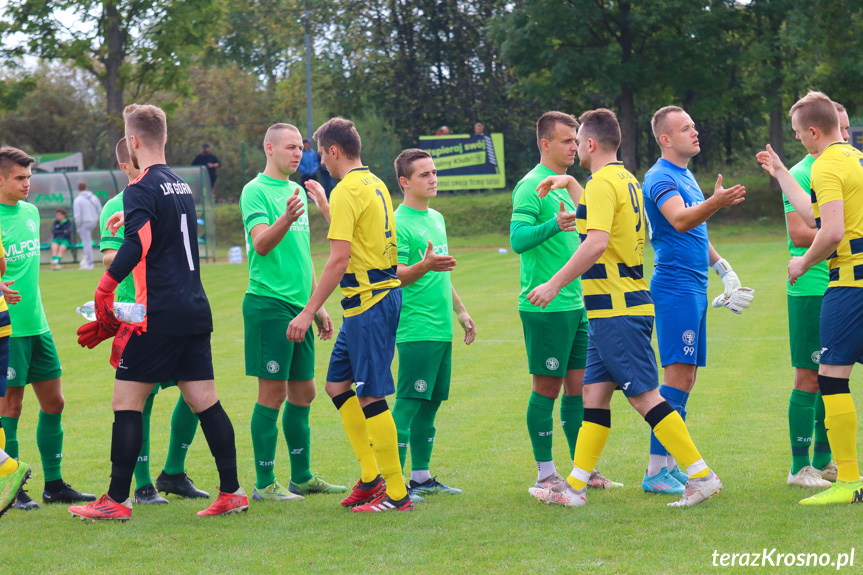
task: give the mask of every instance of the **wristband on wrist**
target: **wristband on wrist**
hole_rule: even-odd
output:
[[[721,279],[729,272],[733,271],[730,265],[724,258],[720,258],[717,262],[714,263],[711,267],[718,275]]]

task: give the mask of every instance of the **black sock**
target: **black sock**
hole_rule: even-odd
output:
[[[115,501],[122,504],[129,496],[134,469],[143,443],[143,426],[142,413],[138,411],[125,410],[115,412],[115,417],[112,434],[111,455],[112,468],[110,485],[107,494]]]
[[[237,473],[235,438],[234,430],[230,419],[218,400],[213,406],[197,414],[200,421],[200,425],[213,455],[220,478],[220,492],[235,493],[239,488]]]

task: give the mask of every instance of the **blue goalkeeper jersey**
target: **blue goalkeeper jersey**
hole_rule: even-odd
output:
[[[677,291],[703,292],[707,290],[709,263],[709,242],[706,222],[685,233],[678,232],[660,211],[663,204],[675,196],[681,196],[686,207],[697,205],[706,200],[692,172],[661,158],[645,175],[643,189],[645,210],[649,220],[650,239],[654,249],[655,264],[651,285],[674,286]]]

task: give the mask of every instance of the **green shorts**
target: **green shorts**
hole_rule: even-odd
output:
[[[788,295],[788,308],[791,362],[793,367],[814,370],[818,370],[821,350],[820,337],[820,315],[823,296],[792,296]]]
[[[246,293],[243,302],[243,314],[245,330],[245,351],[246,375],[260,378],[297,381],[310,380],[314,378],[315,355],[313,329],[310,327],[302,344],[288,341],[286,333],[289,324],[303,309],[278,299]]]
[[[67,239],[63,238],[53,238],[51,243],[53,244],[57,244],[65,247],[68,248],[70,247],[70,243]]]
[[[399,359],[398,381],[396,393],[396,398],[411,398],[435,401],[444,401],[448,399],[450,386],[451,368],[452,342],[422,341],[397,343]]]
[[[584,308],[578,310],[555,312],[529,312],[518,310],[522,321],[530,374],[564,377],[569,370],[585,369],[587,356],[588,322]]]
[[[162,383],[155,384],[152,391],[151,391],[150,395],[157,395],[161,389],[166,389],[170,387],[175,387],[177,384],[176,380],[169,380],[169,381]]]
[[[12,337],[10,341],[9,366],[7,370],[7,385],[11,387],[23,387],[32,382],[39,382],[61,377],[62,370],[56,348],[50,332],[32,336]]]

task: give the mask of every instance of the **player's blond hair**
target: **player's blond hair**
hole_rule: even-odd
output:
[[[270,126],[267,131],[263,142],[264,146],[268,143],[274,142],[280,135],[283,131],[294,131],[299,134],[300,132],[296,126],[286,123],[277,123]]]
[[[4,178],[8,176],[14,164],[25,168],[30,166],[36,162],[33,158],[21,150],[10,146],[4,146],[0,148],[0,173]]]
[[[602,108],[597,108],[583,113],[578,119],[581,125],[580,130],[580,139],[593,138],[602,150],[608,152],[616,152],[620,145],[622,137],[619,123],[614,112],[608,109]]]
[[[342,117],[334,117],[317,129],[313,136],[318,142],[320,146],[326,150],[333,146],[338,147],[346,159],[354,160],[360,158],[361,148],[361,138],[357,131],[353,122]]]
[[[563,112],[555,111],[548,111],[537,120],[536,129],[537,144],[541,152],[541,139],[550,140],[553,136],[557,123],[563,124],[569,127],[578,130],[579,123],[574,116]]]
[[[651,120],[651,124],[652,132],[657,143],[661,145],[660,136],[667,133],[668,127],[668,116],[673,113],[681,112],[685,112],[683,108],[674,105],[670,105],[661,108],[655,112]]]
[[[138,137],[146,147],[157,147],[164,146],[167,136],[167,121],[165,112],[159,107],[151,105],[130,104],[124,110],[123,115],[127,133]]]
[[[839,121],[837,108],[834,102],[824,93],[815,91],[810,91],[796,102],[789,110],[789,116],[793,118],[796,114],[800,124],[805,129],[809,127],[814,127],[823,132],[830,132],[835,131]]]

